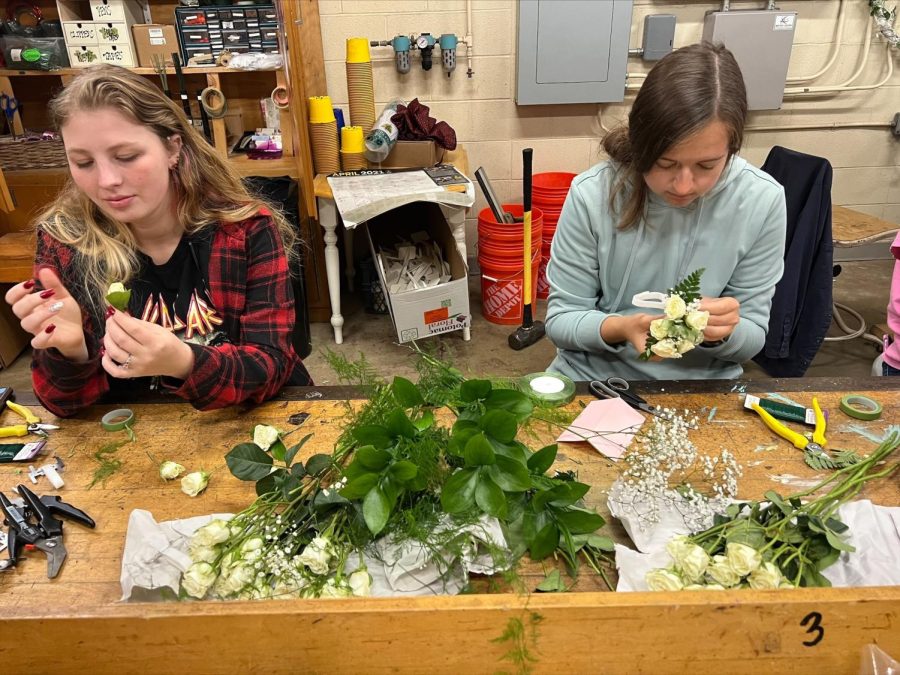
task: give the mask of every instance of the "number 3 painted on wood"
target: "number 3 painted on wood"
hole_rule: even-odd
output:
[[[817,645],[824,637],[824,629],[821,624],[822,618],[822,614],[816,611],[808,614],[799,624],[804,627],[810,624],[806,632],[811,634],[816,633],[815,637],[802,643],[804,646],[811,647]]]

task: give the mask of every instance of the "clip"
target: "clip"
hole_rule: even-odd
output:
[[[668,295],[661,292],[646,291],[635,295],[632,297],[632,304],[636,307],[664,310]]]

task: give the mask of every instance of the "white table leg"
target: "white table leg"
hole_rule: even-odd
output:
[[[332,309],[331,323],[334,329],[335,341],[338,345],[343,343],[342,330],[344,320],[340,310],[340,280],[339,253],[336,245],[337,241],[336,229],[337,225],[337,210],[333,200],[317,199],[320,225],[324,228],[325,256],[325,261],[330,301]]]
[[[345,255],[346,261],[345,276],[349,292],[354,292],[354,279],[355,275],[354,258],[354,248],[353,244],[354,234],[354,230],[344,227],[343,231],[344,237]]]

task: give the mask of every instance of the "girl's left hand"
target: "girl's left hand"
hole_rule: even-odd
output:
[[[740,304],[738,300],[730,297],[714,298],[703,297],[701,301],[699,308],[709,312],[709,319],[704,332],[704,339],[709,342],[717,342],[725,339],[734,331],[740,320]]]
[[[103,340],[105,353],[102,358],[102,366],[111,376],[119,378],[130,378],[142,376],[168,376],[185,380],[193,368],[194,356],[191,348],[170,331],[160,326],[133,317],[110,307],[107,312],[106,333]]]

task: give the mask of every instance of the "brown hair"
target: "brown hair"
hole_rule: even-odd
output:
[[[643,176],[666,151],[715,120],[723,121],[729,132],[729,158],[741,148],[747,111],[746,89],[740,69],[731,52],[722,45],[705,42],[676,50],[663,58],[650,71],[636,97],[628,118],[628,125],[616,128],[603,139],[603,150],[620,166],[610,192],[610,201],[613,210],[619,217],[619,228],[626,229],[635,225],[643,214],[648,192]]]
[[[194,129],[180,108],[157,87],[145,78],[121,67],[104,64],[89,67],[79,74],[49,104],[50,119],[56,129],[61,130],[73,114],[105,108],[114,109],[135,122],[146,126],[161,139],[165,147],[171,147],[171,137],[177,134],[182,140],[179,161],[171,173],[177,196],[177,216],[188,234],[224,223],[236,223],[258,215],[263,208],[272,213],[289,259],[294,259],[297,236],[293,228],[273,206],[249,193],[238,174],[227,160],[221,158],[203,136]],[[136,242],[127,225],[106,215],[70,179],[54,201],[38,218],[38,226],[60,242],[71,246],[79,252],[78,264],[88,290],[88,297],[94,305],[103,298],[109,284],[116,281],[127,283],[137,271]]]

